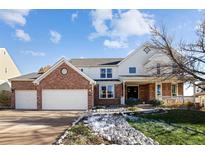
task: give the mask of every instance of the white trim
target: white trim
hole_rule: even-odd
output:
[[[96,84],[121,84],[123,82],[119,81],[96,81]]]
[[[14,81],[34,81],[36,79],[10,79],[8,80],[9,82]]]
[[[82,72],[76,67],[69,62],[69,61],[64,58],[62,58],[57,62],[47,71],[35,80],[32,82],[35,84],[39,84],[41,80],[42,80],[52,72],[63,63],[65,63],[70,67],[75,70],[75,71],[81,75],[91,83],[95,84],[95,81],[86,75]]]
[[[99,99],[115,99],[115,84],[103,84],[99,85],[99,93],[98,96],[99,94]],[[107,96],[107,92],[108,86],[113,86],[113,97],[112,98],[108,98]],[[106,98],[101,98],[100,95],[101,87],[104,86],[106,87]]]

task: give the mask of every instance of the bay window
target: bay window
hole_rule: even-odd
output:
[[[102,85],[101,87],[100,85],[99,95],[100,93],[100,98],[106,99],[109,98],[114,98],[114,85]]]

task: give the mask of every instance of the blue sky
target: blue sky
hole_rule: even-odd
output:
[[[142,43],[149,40],[149,25],[160,25],[161,23],[165,24],[170,34],[172,34],[176,40],[183,38],[190,41],[194,39],[194,29],[199,21],[203,18],[204,14],[203,10],[0,10],[0,48],[6,48],[23,74],[37,71],[42,66],[55,63],[59,58],[63,56],[67,58],[73,58],[106,57],[125,57],[133,49],[138,47]]]

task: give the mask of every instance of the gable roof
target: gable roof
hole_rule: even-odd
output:
[[[143,44],[138,47],[138,48],[131,50],[129,55],[123,59],[119,64],[118,62],[118,65],[122,64],[124,62],[134,55],[136,54],[134,53],[136,53],[142,48],[144,48],[148,46],[148,43],[143,43]]]
[[[62,64],[65,63],[70,67],[73,69],[82,76],[89,81],[91,82],[89,83],[95,83],[95,81],[82,72],[77,68],[73,65],[67,60],[65,58],[61,58],[58,62],[55,63],[52,67],[47,70],[49,71],[47,71],[40,76],[32,82],[35,84],[39,84],[41,80],[42,80],[52,72],[58,67]]]
[[[33,81],[42,75],[43,74],[40,74],[36,72],[32,73],[31,73],[24,75],[9,79],[9,81]]]
[[[80,66],[82,67],[85,66],[83,67],[88,66],[86,67],[93,66],[112,66],[116,65],[121,62],[124,58],[84,58],[86,59],[82,58],[80,59],[72,59],[68,61],[74,65],[75,66],[80,67]]]

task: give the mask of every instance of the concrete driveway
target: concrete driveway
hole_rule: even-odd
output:
[[[52,144],[55,140],[64,130],[70,126],[72,122],[82,114],[82,112],[66,111],[23,111],[7,110],[3,111],[4,110],[0,111],[0,144]]]

